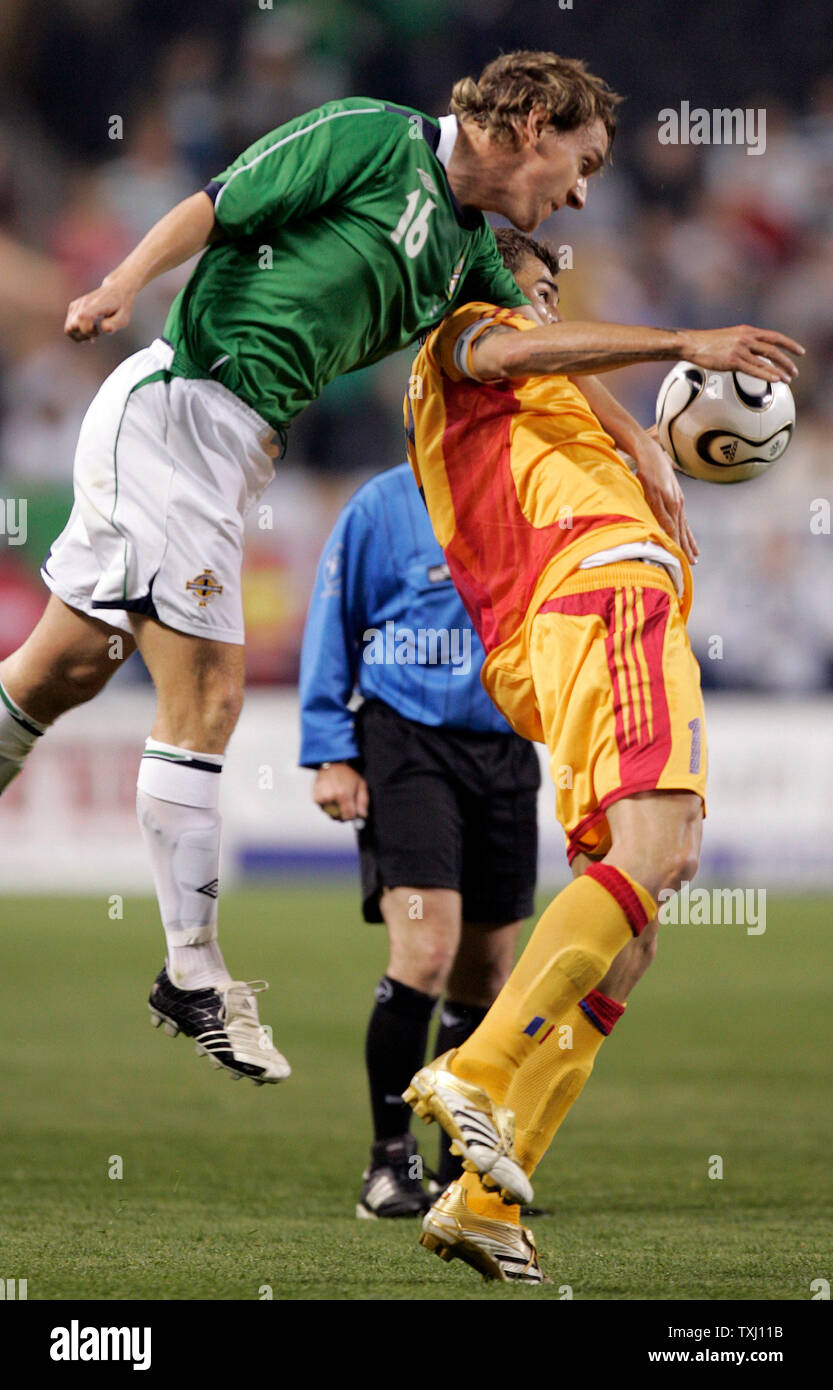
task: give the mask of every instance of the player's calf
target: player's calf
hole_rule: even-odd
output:
[[[244,649],[241,644],[204,638],[170,628],[146,616],[131,615],[136,642],[149,671],[157,693],[157,713],[152,732],[154,738],[176,747],[218,755],[224,752],[242,708],[244,683]]]
[[[26,758],[48,726],[65,712],[93,698],[104,686],[121,664],[136,648],[130,636],[69,607],[53,594],[40,620],[24,643],[0,665],[0,793],[21,770]]]
[[[470,1006],[489,1008],[503,987],[513,967],[523,920],[506,922],[463,922],[460,943],[448,980],[446,998]]]

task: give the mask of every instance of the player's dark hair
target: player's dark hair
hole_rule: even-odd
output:
[[[615,108],[623,99],[602,80],[588,71],[582,61],[544,51],[518,50],[501,56],[486,66],[477,81],[467,76],[454,84],[449,110],[460,119],[475,122],[497,140],[517,145],[520,127],[533,108],[543,108],[555,129],[562,132],[575,130],[598,118],[603,122],[611,146],[616,130]]]
[[[548,243],[537,240],[513,228],[501,228],[496,230],[495,234],[499,250],[505,266],[514,276],[526,258],[530,257],[535,258],[542,262],[554,277],[558,275],[559,267],[556,253]]]

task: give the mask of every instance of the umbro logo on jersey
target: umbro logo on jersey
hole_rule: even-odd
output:
[[[216,577],[211,569],[206,569],[185,584],[186,590],[193,592],[199,601],[199,606],[206,606],[208,599],[223,592],[223,585],[219,583]]]
[[[195,890],[213,899],[218,898],[219,882],[216,878]]]
[[[730,462],[734,460],[738,447],[738,440],[734,438],[731,442],[721,446],[721,452],[725,459]]]
[[[427,577],[430,583],[440,583],[450,579],[450,571],[447,564],[430,565],[427,570]]]
[[[457,288],[462,272],[465,261],[465,252],[459,259],[454,267],[447,291],[447,299],[451,300]]]
[[[434,196],[438,196],[438,190],[434,181],[430,175],[419,166],[417,172],[419,178],[426,191]]]

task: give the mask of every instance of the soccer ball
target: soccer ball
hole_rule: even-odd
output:
[[[709,371],[686,361],[678,362],[664,379],[657,397],[656,419],[661,444],[688,476],[718,483],[739,483],[765,472],[785,453],[795,424],[795,403],[789,386],[782,382],[771,383],[739,371]]]

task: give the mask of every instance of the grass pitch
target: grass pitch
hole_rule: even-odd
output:
[[[553,1212],[533,1222],[549,1284],[534,1290],[487,1284],[459,1261],[448,1267],[416,1246],[416,1223],[357,1222],[353,1212],[370,1136],[362,1060],[363,1036],[374,984],[384,964],[383,931],[359,923],[356,888],[284,888],[224,895],[221,914],[223,942],[232,971],[273,982],[260,1010],[295,1069],[288,1084],[259,1089],[211,1070],[187,1039],[169,1039],[149,1027],[144,999],[164,955],[155,902],[128,898],[121,921],[110,921],[106,899],[5,898],[0,948],[4,1114],[0,1168],[1,1276],[28,1280],[28,1299],[259,1299],[268,1285],[275,1299],[560,1299],[571,1289],[574,1299],[810,1299],[812,1280],[831,1277],[829,949],[830,899],[769,900],[765,935],[750,937],[742,926],[664,927],[658,958],[597,1062],[596,1071],[536,1177],[536,1201]],[[429,1164],[436,1160],[436,1128],[417,1130]]]

